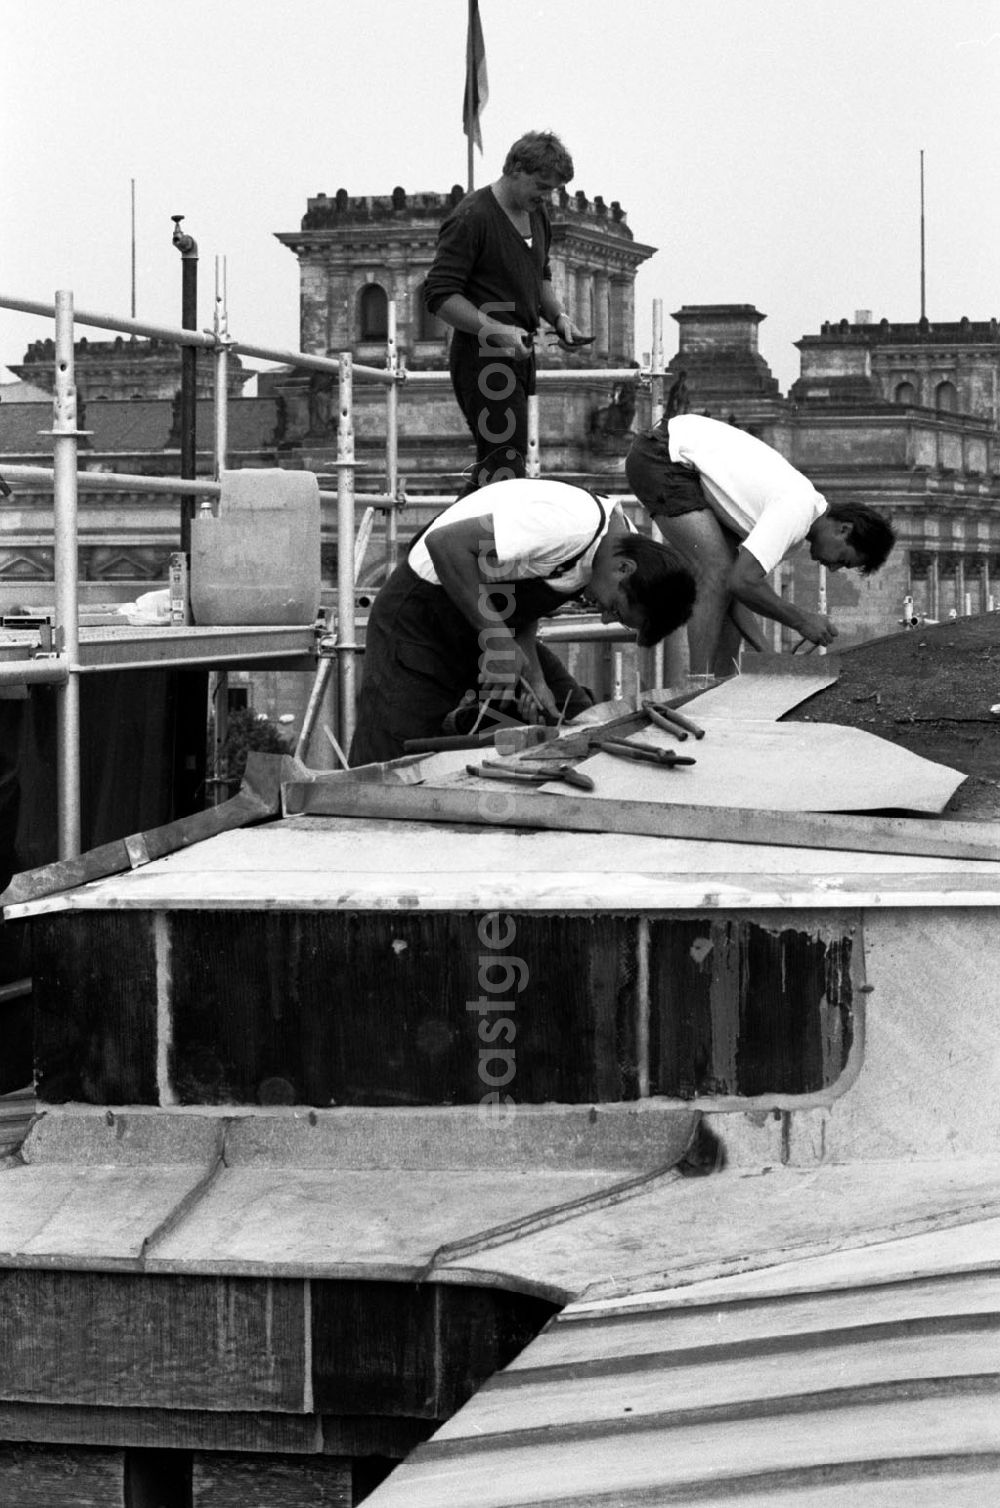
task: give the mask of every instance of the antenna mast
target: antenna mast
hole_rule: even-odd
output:
[[[922,322],[926,317],[925,215],[924,206],[924,149],[920,153],[920,317]]]
[[[136,213],[135,178],[130,179],[131,187],[131,319],[136,320]]]

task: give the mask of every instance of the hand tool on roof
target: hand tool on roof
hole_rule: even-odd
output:
[[[542,768],[526,765],[510,766],[494,761],[485,761],[479,765],[466,765],[469,774],[487,778],[539,785],[553,781],[561,781],[582,790],[592,791],[596,788],[593,779],[566,762],[553,762]]]
[[[705,736],[705,729],[677,710],[663,704],[644,702],[643,709],[655,724],[668,731],[674,732],[681,739],[688,733],[692,733],[697,740]]]
[[[455,734],[405,740],[403,746],[405,754],[439,752],[453,750],[467,750],[494,743],[497,731],[496,727],[485,730],[481,730],[475,734]]]
[[[671,750],[648,744],[631,741],[621,741],[610,739],[593,739],[591,743],[591,747],[618,757],[643,762],[659,764],[669,768],[680,765],[693,765],[697,762],[693,757],[678,754]]]

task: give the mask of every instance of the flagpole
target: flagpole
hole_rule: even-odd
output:
[[[471,193],[474,188],[474,116],[473,112],[474,100],[474,70],[475,66],[474,55],[473,20],[474,0],[467,0],[466,92],[467,156],[467,191]]]
[[[920,153],[920,318],[922,322],[926,317],[926,274],[925,251],[925,218],[924,195],[924,152],[921,148]]]

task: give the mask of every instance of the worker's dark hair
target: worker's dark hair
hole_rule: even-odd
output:
[[[696,591],[695,578],[672,548],[636,532],[616,538],[614,554],[626,556],[635,562],[636,570],[623,582],[623,589],[630,604],[639,607],[645,613],[645,621],[638,635],[639,645],[652,646],[689,620],[694,606]]]
[[[570,182],[574,174],[574,164],[571,156],[559,138],[552,133],[531,131],[524,134],[510,147],[502,169],[503,175],[511,175],[520,170],[529,174],[542,173],[558,177],[562,183]]]
[[[862,561],[859,570],[867,577],[883,565],[894,545],[896,538],[894,529],[884,516],[867,505],[855,501],[843,500],[829,504],[826,516],[832,520],[850,523],[850,531],[845,542],[858,553]]]

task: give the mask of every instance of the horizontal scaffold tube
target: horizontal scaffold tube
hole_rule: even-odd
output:
[[[0,662],[0,686],[35,684],[66,684],[70,670],[64,657],[54,657],[14,661]]]
[[[122,316],[74,309],[74,323],[157,339],[176,344],[213,350],[219,343],[214,333],[139,321]],[[308,369],[337,373],[340,365],[337,359],[301,352],[280,350],[229,339],[224,342],[228,351]],[[43,316],[54,317],[55,304],[22,299],[0,294],[0,307]],[[402,380],[402,373],[356,364],[352,371],[362,379],[390,385]]]
[[[107,491],[144,492],[161,495],[201,495],[218,498],[221,494],[221,484],[209,479],[186,479],[100,471],[78,471],[77,486],[80,491]],[[8,482],[31,483],[52,486],[55,472],[50,468],[16,465],[3,465],[2,475]],[[400,500],[384,494],[359,494],[362,501],[381,508],[402,507]],[[337,492],[320,489],[319,494],[321,500],[332,504],[337,501]]]

